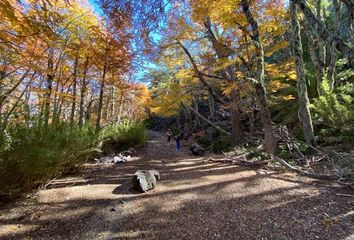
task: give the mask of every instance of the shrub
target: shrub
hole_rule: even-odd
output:
[[[216,138],[212,141],[212,151],[215,153],[220,153],[223,151],[228,151],[232,149],[234,145],[231,137],[229,136],[225,136],[223,135]]]
[[[352,104],[353,101],[350,93],[354,92],[354,88],[353,84],[348,84],[341,87],[337,89],[337,92],[330,91],[328,80],[324,80],[321,87],[323,92],[321,96],[314,100],[314,102],[311,106],[314,111],[314,116],[317,121],[322,123],[328,127],[346,130],[353,127],[354,114],[354,110]]]
[[[208,137],[204,136],[206,137],[199,137],[196,139],[198,144],[204,148],[210,150],[211,144],[212,146],[212,142]]]
[[[34,124],[33,126],[19,125],[10,126],[6,131],[0,134],[0,138],[1,142],[0,147],[0,191],[4,194],[19,193],[30,189],[58,174],[67,173],[76,170],[87,158],[92,152],[96,144],[97,135],[95,133],[94,128],[88,126],[83,128],[74,127],[68,124],[64,124],[50,125],[42,128]]]
[[[147,132],[145,127],[143,124],[129,121],[123,121],[125,122],[115,123],[110,125],[106,127],[100,132],[99,139],[102,143],[102,150],[107,153],[115,152],[133,146],[139,146],[145,144],[147,139]]]

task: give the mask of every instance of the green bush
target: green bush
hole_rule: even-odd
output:
[[[200,145],[207,150],[211,151],[215,153],[220,153],[223,151],[228,151],[232,149],[234,145],[234,144],[231,137],[230,136],[220,135],[210,140],[207,136],[203,137],[200,137],[196,139],[198,144]]]
[[[132,146],[139,146],[145,144],[147,139],[147,132],[145,127],[143,124],[129,121],[123,121],[125,122],[115,123],[110,125],[101,130],[99,135],[99,139],[102,143],[102,150],[107,153],[116,152]]]
[[[352,104],[353,100],[350,94],[354,92],[354,88],[353,84],[347,84],[342,86],[337,89],[337,92],[330,91],[330,88],[327,80],[324,80],[321,87],[323,92],[321,96],[314,100],[314,102],[311,106],[314,111],[315,120],[322,123],[328,127],[344,130],[348,130],[353,127],[354,117],[354,110]]]
[[[210,150],[210,149],[212,142],[209,138],[205,137],[199,137],[196,139],[198,144],[204,148]]]
[[[220,153],[223,151],[228,151],[232,149],[234,145],[233,142],[232,138],[229,136],[225,136],[223,135],[216,138],[212,141],[212,151],[215,153]]]
[[[96,145],[97,136],[93,128],[88,126],[83,128],[74,127],[68,124],[64,124],[50,125],[46,127],[40,127],[35,124],[34,126],[18,125],[11,126],[0,134],[0,180],[0,194],[18,193],[28,190],[49,179],[56,175],[76,170],[87,158],[92,152]]]
[[[283,145],[279,145],[278,149],[278,153],[279,157],[283,158],[284,159],[289,159],[291,158],[291,154],[287,146]]]

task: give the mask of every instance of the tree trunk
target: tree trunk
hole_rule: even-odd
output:
[[[334,90],[335,80],[336,77],[335,72],[335,65],[337,60],[337,56],[334,43],[331,44],[327,43],[327,48],[328,52],[326,60],[327,60],[327,65],[328,67],[327,72],[327,76],[329,81],[330,91]],[[340,31],[339,21],[340,23],[340,14],[341,4],[337,1],[339,0],[333,0],[334,12],[335,12],[334,17],[333,30],[334,36],[339,36]]]
[[[255,138],[254,137],[254,133],[255,127],[254,128],[255,117],[254,110],[252,106],[251,111],[249,114],[249,134],[251,139]]]
[[[270,110],[267,102],[266,91],[264,85],[264,55],[263,46],[260,38],[257,21],[254,18],[249,8],[249,4],[248,0],[242,0],[241,3],[243,11],[252,29],[252,34],[251,38],[256,50],[256,54],[257,74],[256,78],[258,82],[255,87],[257,96],[258,102],[262,116],[262,120],[264,131],[265,147],[267,152],[271,154],[275,154],[276,142],[273,131]]]
[[[103,96],[105,83],[106,67],[105,65],[103,69],[102,77],[100,85],[100,90],[98,102],[97,116],[96,123],[96,130],[98,131],[100,129],[101,125],[102,107],[103,107]]]
[[[121,122],[122,113],[123,109],[123,104],[125,92],[125,90],[124,90],[125,88],[122,88],[120,92],[119,106],[118,109],[117,118],[117,122]]]
[[[112,86],[111,91],[111,98],[110,113],[110,120],[111,122],[115,122],[115,93],[116,91],[115,86]]]
[[[198,130],[200,125],[200,119],[199,115],[195,114],[194,125],[194,130]],[[197,110],[195,111],[199,113],[198,98],[199,97],[195,98],[193,102],[194,104],[194,109]]]
[[[78,58],[77,56],[74,63],[73,78],[73,87],[72,92],[73,98],[71,108],[70,123],[73,124],[74,122],[76,106],[76,102],[77,80],[77,72],[78,62]]]
[[[345,43],[339,36],[336,36],[330,33],[326,27],[324,23],[323,23],[315,16],[311,10],[307,5],[305,0],[291,0],[291,3],[296,4],[299,8],[303,14],[310,26],[317,35],[318,37],[324,41],[329,43],[330,45],[335,47],[338,51],[342,53],[350,59],[353,59],[354,53],[354,48]]]
[[[215,109],[215,105],[214,98],[209,94],[208,100],[209,102],[209,111],[210,115],[209,115],[211,120],[215,120],[216,119],[215,116],[216,118],[215,114],[216,110]]]
[[[51,48],[49,48],[48,52],[47,71],[47,81],[46,92],[44,98],[45,103],[44,104],[44,125],[47,126],[48,126],[50,115],[50,107],[52,91],[52,87],[54,79],[54,60],[53,62],[54,54],[54,50]]]
[[[324,60],[321,56],[320,51],[324,52],[324,50],[322,46],[318,41],[314,39],[310,32],[311,31],[306,31],[308,37],[309,49],[310,56],[316,72],[316,85],[317,95],[320,96],[322,95],[321,84],[323,79],[325,75],[325,66],[323,60]]]
[[[349,41],[350,41],[352,46],[354,46],[354,1],[352,0],[339,0],[346,6],[348,15],[347,21],[348,27],[348,36],[347,34]]]
[[[214,127],[221,132],[227,135],[231,135],[230,133],[218,126],[206,118],[193,108],[189,106],[188,107],[189,109],[199,117],[203,120],[209,124]]]
[[[55,93],[53,107],[53,114],[52,118],[53,123],[57,123],[59,120],[58,114],[61,94],[64,90],[64,85],[61,86],[61,91],[59,95],[59,88],[61,80],[62,74],[62,68],[60,68],[59,71],[57,82],[57,83],[54,90]]]
[[[303,53],[301,39],[300,25],[297,17],[296,10],[296,6],[293,1],[290,1],[290,7],[292,28],[293,42],[293,52],[295,59],[297,77],[297,81],[298,95],[300,106],[299,113],[300,121],[302,126],[305,139],[308,144],[312,146],[316,146],[316,143],[313,131],[313,128],[311,116],[309,109],[309,103],[305,76],[303,63],[303,59],[302,55]]]
[[[89,58],[90,57],[86,57],[86,59],[84,65],[83,75],[81,87],[80,96],[79,116],[79,126],[82,127],[84,119],[84,104],[85,96],[87,88],[87,75]]]
[[[241,123],[240,125],[241,120],[240,109],[239,110],[240,102],[239,95],[236,89],[233,89],[231,93],[231,115],[232,135],[233,140],[234,138],[235,143],[240,143],[241,141]]]
[[[231,93],[231,109],[230,113],[231,117],[232,137],[236,143],[240,143],[241,137],[241,119],[240,117],[241,113],[239,105],[240,97],[238,92],[235,88]],[[218,58],[222,60],[226,60],[230,55],[235,52],[225,44],[224,44],[217,39],[212,29],[211,24],[210,18],[208,18],[204,21],[204,25],[207,30],[208,37],[212,44],[214,50],[217,54]],[[229,66],[224,70],[220,71],[223,78],[228,80],[230,82],[236,82],[236,76],[232,67],[233,66]]]
[[[207,81],[202,73],[203,72],[200,72],[197,65],[189,51],[180,41],[177,41],[177,42],[181,47],[182,49],[189,59],[193,67],[195,74],[201,82],[205,87],[209,93],[214,99],[214,100],[223,104],[226,105],[224,101],[215,93],[210,85]]]
[[[10,117],[16,108],[19,104],[22,98],[28,90],[28,89],[35,77],[36,73],[37,72],[34,72],[31,77],[28,81],[28,82],[25,86],[25,87],[18,98],[17,98],[15,103],[13,103],[12,107],[10,109],[4,117],[3,124],[3,130],[4,128],[5,130],[8,123],[8,119],[9,121]]]

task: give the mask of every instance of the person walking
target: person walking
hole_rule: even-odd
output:
[[[172,132],[169,128],[166,133],[168,143],[170,143],[172,135]]]
[[[181,147],[180,143],[181,139],[181,134],[177,134],[175,137],[176,145],[176,150],[179,151],[180,151]]]

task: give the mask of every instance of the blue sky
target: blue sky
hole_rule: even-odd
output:
[[[103,15],[103,12],[96,0],[89,0],[90,4],[94,7],[95,12],[99,14],[99,15]]]
[[[134,73],[132,77],[137,81],[147,84],[148,84],[148,79],[146,79],[146,74],[150,73],[149,72],[149,70],[158,68],[158,66],[157,66],[153,63],[152,62],[143,60],[144,61],[140,62],[139,66],[135,73]],[[103,16],[103,12],[97,0],[88,0],[94,9],[94,10],[98,15]],[[153,40],[154,39],[157,43],[161,38],[161,36],[157,33],[152,33]],[[134,48],[134,43],[132,47]]]

